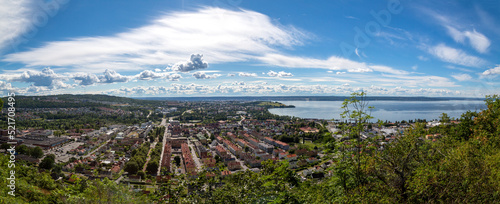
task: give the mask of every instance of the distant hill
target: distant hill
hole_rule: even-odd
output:
[[[16,108],[59,108],[82,107],[88,107],[108,105],[127,106],[161,106],[165,102],[160,101],[137,99],[107,95],[97,94],[81,94],[77,95],[67,94],[63,94],[61,95],[35,96],[23,96],[19,95],[15,97],[16,101]]]
[[[343,101],[350,97],[346,96],[218,96],[216,97],[138,97],[135,99],[152,100],[160,100],[183,101]],[[484,100],[484,98],[475,98],[453,97],[408,97],[386,96],[374,96],[365,98],[369,101],[438,101],[461,100]]]

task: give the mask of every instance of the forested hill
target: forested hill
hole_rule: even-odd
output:
[[[106,95],[102,95],[86,94],[80,95],[64,94],[62,95],[36,96],[20,96],[22,95],[15,96],[16,102],[16,108],[64,108],[87,107],[91,107],[107,105],[126,106],[162,106],[165,102],[161,101],[157,101],[136,99]],[[2,99],[6,102],[6,97]]]

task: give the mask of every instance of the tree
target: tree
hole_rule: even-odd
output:
[[[136,174],[139,169],[139,168],[138,164],[134,161],[130,161],[126,163],[124,170],[128,172],[130,174]]]
[[[3,149],[7,150],[8,148],[9,150],[10,146],[8,143],[2,143],[0,148]]]
[[[30,152],[30,156],[34,157],[35,158],[40,158],[44,155],[43,150],[39,147],[38,146],[36,147],[31,149]]]
[[[146,168],[147,173],[150,174],[156,174],[159,166],[158,161],[150,161],[148,164],[148,166]]]
[[[47,155],[41,162],[39,165],[39,167],[45,169],[49,170],[53,168],[55,163],[54,158],[49,155]]]
[[[477,112],[468,111],[467,112],[462,114],[460,119],[460,123],[455,127],[455,134],[449,135],[452,137],[457,140],[464,141],[468,140],[472,135],[473,134],[474,118],[477,117]]]
[[[20,154],[29,154],[29,148],[25,145],[18,145],[20,146],[16,147],[16,151]]]
[[[366,164],[366,159],[364,153],[367,142],[362,140],[361,133],[365,130],[365,126],[369,120],[373,118],[370,113],[375,107],[368,106],[368,102],[366,98],[366,93],[362,91],[363,92],[356,92],[352,93],[350,98],[346,99],[343,103],[342,108],[345,111],[340,116],[350,122],[342,124],[341,127],[344,137],[345,138],[349,139],[348,142],[342,142],[342,156],[336,171],[340,179],[339,181],[344,190],[348,191],[352,188],[365,184],[367,181],[363,169]]]
[[[174,159],[175,164],[178,166],[180,165],[181,160],[179,156],[175,156]]]
[[[142,171],[138,171],[137,174],[137,175],[141,177],[141,179],[144,179],[146,176],[145,172],[141,170]]]
[[[450,123],[450,118],[446,113],[442,113],[440,117],[440,121],[444,124],[446,124]]]
[[[387,194],[392,196],[395,192],[399,203],[407,203],[409,196],[409,184],[418,166],[425,162],[422,158],[422,152],[423,140],[418,139],[425,133],[424,126],[426,125],[422,123],[417,123],[416,127],[407,131],[404,136],[397,137],[396,140],[386,145],[384,151],[380,152],[375,158],[377,162],[377,165],[373,167],[376,176],[386,187],[381,189],[387,189]]]

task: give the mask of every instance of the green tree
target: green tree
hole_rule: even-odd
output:
[[[156,174],[158,170],[159,165],[158,162],[159,161],[151,161],[149,162],[148,163],[148,164],[146,168],[147,173],[150,174]]]
[[[35,158],[39,158],[43,157],[44,154],[42,149],[41,148],[37,146],[37,147],[31,149],[29,153],[31,154],[29,155]]]
[[[179,156],[175,156],[174,158],[174,162],[178,167],[180,165],[181,159]]]
[[[419,139],[424,133],[426,131],[424,130],[425,124],[421,123],[418,123],[415,128],[410,129],[402,136],[397,137],[396,140],[386,145],[383,151],[377,154],[375,157],[377,165],[373,166],[375,177],[379,179],[384,185],[385,187],[378,189],[387,196],[395,195],[397,202],[406,203],[409,197],[409,186],[412,179],[418,166],[425,162],[422,156],[423,140]]]
[[[357,186],[365,184],[367,181],[366,174],[362,171],[366,164],[366,156],[364,153],[367,142],[362,140],[361,133],[365,130],[365,126],[369,120],[373,118],[370,114],[374,108],[368,105],[369,103],[366,98],[367,97],[365,92],[353,92],[350,98],[345,99],[341,108],[345,111],[341,115],[342,118],[347,120],[350,123],[344,123],[340,125],[345,139],[349,139],[348,142],[341,142],[342,152],[340,161],[335,170],[339,179],[340,184],[343,188],[345,192]]]
[[[449,114],[443,113],[440,115],[440,122],[444,123],[445,124],[451,123],[449,122],[451,121],[449,116],[447,115]]]
[[[139,165],[134,161],[130,161],[126,163],[124,170],[128,172],[130,174],[136,174],[139,169]]]
[[[52,157],[49,155],[47,155],[41,162],[39,165],[39,167],[45,169],[49,170],[53,168],[55,163],[54,157]]]
[[[2,143],[0,147],[1,149],[5,149],[6,150],[10,148],[10,145],[7,143]]]

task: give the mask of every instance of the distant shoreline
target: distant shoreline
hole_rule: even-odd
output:
[[[222,96],[212,97],[208,96],[206,97],[129,97],[134,99],[151,100],[158,100],[181,101],[343,101],[349,98],[348,96]],[[454,97],[408,97],[386,96],[373,96],[371,97],[366,97],[366,101],[442,101],[465,100],[484,100],[484,98],[476,98]]]

